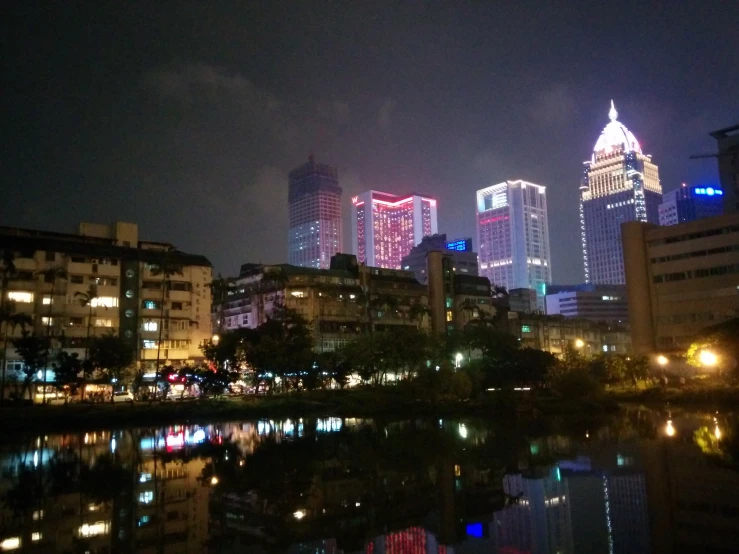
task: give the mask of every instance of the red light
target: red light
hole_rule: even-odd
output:
[[[176,374],[169,374],[168,376],[168,380],[171,381],[176,381],[178,377]]]

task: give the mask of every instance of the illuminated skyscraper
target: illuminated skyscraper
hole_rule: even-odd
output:
[[[545,187],[520,180],[503,182],[477,191],[477,219],[480,271],[480,275],[488,277],[492,284],[510,289],[525,288],[536,290],[538,309],[543,312],[545,308],[546,283],[551,282],[551,264]]]
[[[581,240],[586,281],[598,284],[624,284],[625,280],[621,232],[621,223],[628,221],[659,223],[658,208],[662,200],[662,193],[657,166],[651,160],[651,156],[643,154],[640,145],[634,136],[624,125],[617,121],[618,114],[612,101],[609,113],[610,123],[604,128],[595,145],[591,160],[584,163],[584,170],[580,191]]]
[[[353,253],[357,256],[358,262],[369,266],[396,269],[401,269],[401,261],[424,237],[437,233],[437,221],[436,200],[430,197],[416,194],[402,196],[371,190],[352,198],[352,231]]]
[[[331,256],[343,250],[342,236],[341,197],[342,191],[338,183],[337,169],[328,165],[315,163],[311,155],[308,163],[290,172],[289,179],[289,263],[297,266],[327,269],[330,265]]]

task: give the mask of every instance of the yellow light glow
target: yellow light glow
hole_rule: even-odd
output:
[[[665,429],[665,434],[670,437],[674,436],[676,433],[676,431],[673,425],[672,420],[668,420]]]
[[[306,511],[301,509],[302,510],[298,510],[292,515],[296,518],[294,519],[300,520],[305,517],[306,513]]]
[[[217,334],[214,334],[212,337],[212,342],[217,343],[219,342],[220,338],[221,337]]]
[[[20,537],[12,537],[3,540],[0,544],[0,548],[4,551],[16,549],[20,547]]]
[[[217,485],[219,483],[219,479],[215,476],[214,475],[211,479],[211,485]]]
[[[706,366],[710,367],[716,365],[717,361],[717,356],[713,353],[707,350],[702,350],[699,355],[699,361],[702,366]]]
[[[720,429],[718,425],[716,424],[714,431],[714,434],[717,440],[721,439],[722,434]]]
[[[578,339],[575,340],[574,345],[575,347],[579,349],[584,347],[585,345],[584,341],[583,340],[578,338]]]
[[[669,362],[668,358],[663,355],[659,355],[657,358],[657,361],[660,366],[664,366],[668,364]]]

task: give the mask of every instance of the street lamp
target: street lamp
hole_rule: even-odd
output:
[[[574,341],[574,344],[575,348],[580,349],[581,349],[585,346],[585,342],[582,339],[578,338]]]
[[[702,350],[699,355],[699,361],[702,366],[710,367],[715,366],[718,360],[717,356],[713,353],[707,350]]]
[[[212,342],[217,345],[220,339],[220,337],[218,334],[214,334],[211,339]]]
[[[463,359],[463,355],[461,353],[457,353],[455,356],[455,368],[459,368]]]
[[[657,358],[657,362],[659,365],[664,367],[665,366],[669,363],[669,361],[667,357],[663,355],[659,355]]]
[[[668,437],[672,437],[675,435],[676,431],[673,425],[673,423],[671,419],[669,419],[665,427],[665,433]]]

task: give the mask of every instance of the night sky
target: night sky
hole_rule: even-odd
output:
[[[421,192],[439,197],[439,229],[451,237],[474,236],[475,190],[503,180],[521,178],[547,186],[554,282],[583,282],[577,215],[577,198],[582,161],[589,158],[613,98],[622,120],[658,165],[665,191],[681,183],[717,183],[716,160],[688,160],[691,154],[716,151],[708,132],[739,122],[739,9],[734,1],[701,0],[694,2],[585,3],[543,2],[127,2],[56,2],[47,6],[19,2],[3,15],[4,106],[0,224],[72,232],[79,221],[138,221],[143,239],[173,242],[181,250],[206,255],[223,274],[233,274],[243,262],[287,262],[287,173],[313,153],[318,161],[338,166],[344,194],[346,252],[351,248],[348,220],[350,196],[370,188],[396,193]]]

